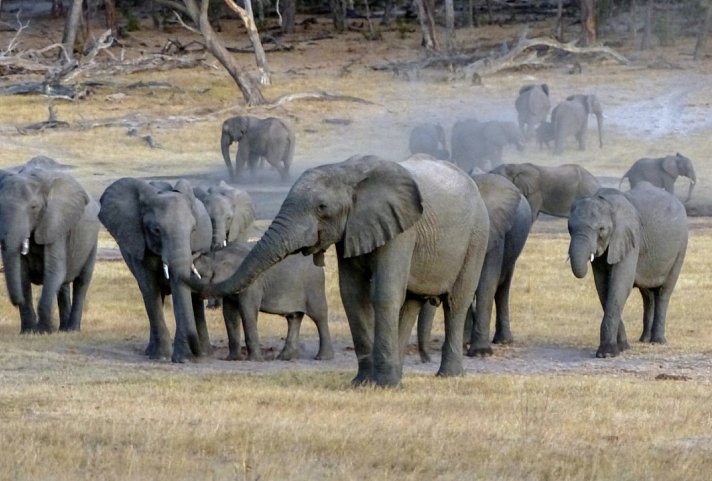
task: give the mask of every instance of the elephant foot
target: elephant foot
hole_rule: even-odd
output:
[[[320,349],[314,359],[317,360],[330,360],[334,359],[335,355],[334,354],[333,348],[329,347],[329,348]]]
[[[357,376],[352,379],[351,383],[352,387],[357,387],[368,386],[373,384],[373,380],[368,376],[360,373]]]
[[[466,354],[469,357],[488,357],[493,355],[493,349],[489,346],[481,346],[479,347],[471,345]]]
[[[278,360],[286,361],[290,361],[298,358],[299,354],[298,349],[290,346],[285,346],[282,350],[277,357]]]
[[[420,359],[422,363],[428,363],[432,362],[432,359],[429,353],[425,350],[419,350]]]
[[[236,351],[238,352],[230,351],[225,359],[227,361],[239,361],[244,359],[239,349]]]
[[[447,377],[464,376],[464,369],[461,364],[459,366],[451,365],[445,366],[441,365],[441,366],[436,374],[437,377]]]
[[[648,343],[646,342],[651,342],[651,334],[649,333],[644,333],[640,335],[639,342]]]
[[[60,326],[59,331],[62,332],[76,332],[80,331],[80,327],[79,324],[75,323],[69,323],[63,326]]]
[[[631,349],[630,348],[630,346],[628,342],[627,341],[623,341],[618,343],[618,348],[619,352],[620,352]]]
[[[168,359],[172,356],[172,351],[171,346],[167,343],[161,343],[155,342],[153,343],[149,343],[145,350],[145,355],[150,359],[157,360],[164,359]]]
[[[257,351],[258,352],[249,352],[247,358],[248,361],[261,362],[265,361],[261,353],[262,352]]]
[[[49,334],[53,332],[54,330],[53,326],[49,323],[38,323],[35,332],[41,334]]]
[[[667,340],[665,336],[664,335],[661,335],[657,336],[652,336],[650,340],[651,343],[662,344],[666,344],[667,342]]]
[[[33,325],[25,325],[21,326],[20,334],[30,334],[35,333],[37,332],[37,328],[36,324],[31,324]]]
[[[376,385],[380,387],[395,387],[400,385],[401,381],[401,375],[396,368],[388,367],[381,371],[382,372],[376,371],[374,380]]]
[[[170,360],[174,363],[184,363],[188,361],[191,361],[198,357],[198,356],[194,354],[186,342],[182,344],[174,344],[173,348],[173,352]]]
[[[492,343],[497,344],[505,345],[514,343],[513,342],[513,338],[511,334],[495,334],[494,339],[493,337]]]
[[[601,344],[598,349],[596,353],[596,358],[601,358],[616,357],[619,353],[619,349],[617,344]]]

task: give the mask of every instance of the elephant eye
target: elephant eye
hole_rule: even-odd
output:
[[[321,203],[317,206],[317,210],[319,214],[320,215],[324,215],[326,214],[328,210],[328,206],[326,204],[322,203]]]

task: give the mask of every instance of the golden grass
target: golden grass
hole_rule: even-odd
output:
[[[327,289],[337,360],[332,362],[258,363],[217,361],[227,348],[220,313],[207,313],[215,358],[183,365],[149,361],[141,354],[149,334],[146,316],[136,284],[122,261],[97,264],[81,333],[20,336],[18,315],[0,287],[0,480],[226,480],[396,479],[401,480],[707,480],[712,467],[711,379],[712,331],[711,265],[712,229],[706,220],[694,220],[686,263],[668,313],[668,346],[637,344],[616,360],[594,360],[601,314],[591,277],[577,281],[564,261],[568,242],[564,221],[538,222],[519,262],[512,292],[513,347],[496,347],[493,359],[468,361],[465,378],[434,379],[435,365],[421,366],[409,355],[402,389],[350,389],[356,363],[338,291],[333,252],[327,253]],[[221,116],[199,116],[237,105],[232,112],[289,118],[298,132],[295,170],[369,151],[395,159],[405,157],[409,129],[414,123],[434,118],[449,126],[460,117],[483,116],[480,107],[513,108],[514,93],[522,83],[549,82],[556,102],[574,91],[595,91],[608,108],[656,95],[682,72],[653,71],[660,83],[640,83],[651,75],[641,64],[662,54],[702,75],[710,71],[709,61],[691,66],[682,47],[637,54],[633,66],[585,65],[585,75],[573,76],[554,69],[521,73],[503,73],[477,87],[465,82],[397,81],[388,73],[371,71],[369,66],[418,56],[418,32],[401,41],[390,31],[383,43],[366,42],[356,33],[270,56],[276,83],[264,91],[269,99],[294,91],[322,90],[370,99],[375,105],[334,102],[295,102],[273,110],[240,108],[235,88],[221,69],[203,68],[111,78],[120,86],[139,80],[169,81],[180,89],[130,92],[121,100],[111,100],[118,86],[99,87],[85,102],[56,103],[60,120],[79,123],[138,114],[157,119],[141,129],[140,135],[152,135],[163,147],[154,151],[120,127],[49,132],[21,137],[13,128],[46,119],[47,100],[36,97],[3,97],[0,112],[2,167],[19,164],[39,153],[76,166],[73,172],[96,197],[116,177],[189,174],[222,168],[218,144]],[[604,150],[570,151],[557,159],[533,147],[522,153],[510,152],[511,160],[550,164],[579,161],[597,175],[620,176],[636,158],[682,151],[696,162],[699,180],[695,198],[709,199],[712,168],[708,160],[708,132],[648,139],[608,130]],[[284,319],[264,315],[259,326],[263,344],[278,349],[287,330]],[[457,33],[460,43],[517,36],[517,28],[492,27]],[[623,315],[633,342],[642,328],[640,298],[634,291]],[[160,45],[165,40],[145,31],[133,33],[130,42]],[[306,319],[301,332],[307,346],[315,346],[316,329]],[[197,121],[169,125],[159,120],[167,115],[195,116]],[[567,354],[553,362],[536,356],[543,349]],[[687,381],[655,381],[656,375],[671,372]],[[326,117],[352,120],[348,127],[322,123]],[[112,239],[102,230],[100,247],[116,247]],[[173,323],[169,299],[165,314],[170,329]],[[699,91],[690,102],[706,104]],[[251,56],[238,56],[245,65],[253,65]],[[341,68],[358,59],[346,76]],[[441,323],[436,323],[435,337],[442,336]],[[0,45],[10,33],[0,31]]]

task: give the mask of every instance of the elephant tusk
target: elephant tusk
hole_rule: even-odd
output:
[[[590,257],[590,262],[593,262],[595,257],[596,256],[592,253]]]
[[[223,242],[223,247],[226,247],[227,246],[227,242],[225,239]]]
[[[193,263],[191,266],[191,270],[194,275],[199,279],[203,279],[202,278],[197,269],[195,265]]]
[[[163,271],[165,279],[169,280],[169,268],[167,264],[165,263],[163,263]]]
[[[25,238],[22,242],[21,249],[21,255],[27,255],[29,252],[30,243],[29,238]]]

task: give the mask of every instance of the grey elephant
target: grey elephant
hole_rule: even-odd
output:
[[[492,170],[491,172],[505,177],[517,186],[530,203],[533,220],[537,218],[540,212],[554,216],[567,217],[572,204],[576,199],[592,195],[600,188],[600,184],[596,178],[583,167],[573,164],[566,164],[550,167],[528,163],[520,164],[504,164]]]
[[[555,107],[552,112],[551,121],[553,125],[555,138],[555,143],[554,154],[562,154],[567,139],[572,136],[577,139],[579,150],[585,150],[586,146],[586,139],[588,127],[588,117],[592,114],[596,116],[597,120],[599,143],[599,148],[603,147],[602,135],[603,119],[603,114],[600,102],[595,95],[572,95]]]
[[[195,197],[193,189],[187,181],[181,179],[172,186],[168,184],[152,185],[139,178],[122,178],[111,184],[100,197],[101,209],[98,217],[116,241],[126,263],[136,280],[142,295],[150,326],[150,335],[146,353],[152,359],[165,358],[170,356],[174,362],[183,362],[188,358],[202,356],[211,352],[206,323],[202,298],[194,293],[179,279],[188,277],[195,268],[192,261],[195,256],[210,251],[212,232],[210,217],[203,203]],[[163,311],[164,297],[171,293],[173,297],[173,306],[176,328],[171,357],[170,334],[165,323]]]
[[[689,178],[690,182],[687,196],[684,202],[686,203],[690,200],[693,189],[696,183],[696,176],[692,161],[678,152],[677,154],[659,158],[644,158],[637,160],[623,176],[619,184],[619,188],[625,178],[628,178],[631,188],[642,181],[646,181],[671,193],[674,194],[674,184],[678,176],[683,176]]]
[[[437,159],[445,160],[449,160],[450,156],[447,147],[445,131],[441,124],[424,123],[415,126],[411,132],[409,140],[409,147],[411,154],[415,154],[422,153],[430,155]]]
[[[479,122],[473,119],[459,121],[453,126],[451,144],[452,150],[451,161],[467,172],[479,168],[485,171],[502,163],[502,153],[505,146],[514,145],[521,152],[524,148],[524,139],[517,125],[513,122],[495,121]]]
[[[225,120],[222,126],[221,143],[222,156],[227,167],[231,182],[237,181],[245,167],[249,167],[253,174],[261,158],[263,158],[280,173],[281,179],[286,182],[289,178],[289,171],[293,158],[295,146],[295,137],[292,128],[280,119],[272,117],[263,119],[251,116],[237,116]],[[238,142],[234,171],[231,164],[229,148],[231,144]]]
[[[242,291],[223,297],[223,314],[228,335],[229,349],[228,360],[241,359],[239,324],[242,320],[249,360],[262,361],[257,326],[257,311],[285,316],[288,322],[288,332],[283,349],[277,357],[282,360],[289,360],[299,357],[299,332],[304,313],[315,322],[319,335],[320,344],[316,359],[321,360],[333,359],[334,353],[328,326],[328,310],[325,291],[325,276],[323,267],[315,266],[311,258],[300,256],[288,256],[266,270]],[[253,247],[254,243],[233,242],[224,248],[197,257],[194,262],[200,277],[212,283],[223,282],[238,269]]]
[[[547,149],[552,149],[552,143],[555,139],[555,133],[553,124],[550,122],[545,120],[540,123],[536,129],[536,137],[537,145],[541,151],[545,145]]]
[[[95,264],[98,233],[100,226],[97,216],[99,209],[98,204],[73,177],[61,171],[27,167],[16,173],[0,170],[0,244],[6,284],[10,300],[19,310],[22,333],[37,332],[48,333],[56,329],[53,320],[53,304],[57,302],[59,314],[59,331],[80,330],[85,300]],[[31,284],[43,285],[35,312]]]
[[[518,123],[521,131],[527,140],[531,138],[534,130],[541,122],[545,121],[549,113],[551,106],[549,95],[549,88],[547,84],[541,84],[539,85],[526,85],[520,88],[515,104],[518,115]]]
[[[589,261],[591,263],[599,299],[604,311],[600,332],[600,343],[596,357],[615,356],[629,347],[621,314],[633,286],[639,289],[643,299],[643,330],[640,342],[666,343],[665,327],[668,305],[685,257],[688,238],[688,227],[685,209],[676,197],[646,182],[642,182],[624,194],[616,189],[601,189],[593,196],[578,200],[572,206],[568,224],[571,239],[569,249],[572,270],[577,279],[586,276]]]
[[[313,255],[315,263],[322,265],[324,252],[331,244],[336,246],[341,297],[351,329],[359,370],[353,381],[355,385],[372,382],[384,387],[400,384],[405,350],[416,315],[423,303],[432,300],[442,301],[445,311],[445,337],[439,376],[462,375],[462,339],[465,316],[473,297],[486,251],[490,220],[474,181],[458,168],[447,162],[417,159],[397,163],[370,156],[351,158],[339,163],[323,165],[305,171],[293,185],[273,222],[234,275],[224,282],[213,285],[201,285],[197,280],[190,283],[205,295],[223,295],[243,290],[264,271],[290,254]]]
[[[254,206],[250,197],[247,192],[229,185],[222,180],[218,185],[212,185],[206,189],[194,188],[195,195],[204,205],[210,217],[212,228],[212,249],[223,247],[232,241],[246,241],[249,228],[255,220]]]
[[[471,310],[468,313],[465,329],[465,339],[469,341],[468,356],[491,355],[492,351],[490,344],[490,322],[493,304],[496,304],[496,322],[495,334],[492,342],[504,344],[513,342],[510,325],[509,304],[510,288],[516,262],[525,245],[532,223],[531,209],[528,202],[515,185],[502,176],[491,174],[473,175],[487,209],[490,220],[490,230],[487,250]],[[418,318],[418,346],[422,362],[430,362],[428,349],[435,307],[429,303],[425,303]]]

